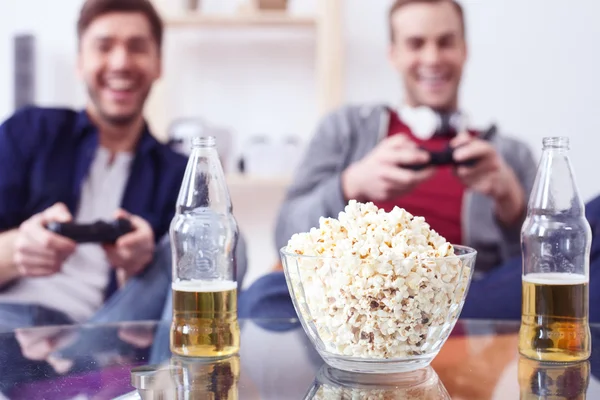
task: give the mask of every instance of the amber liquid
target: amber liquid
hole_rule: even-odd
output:
[[[591,344],[588,311],[588,281],[585,276],[565,273],[545,273],[543,274],[529,274],[523,277],[522,318],[519,339],[519,350],[522,355],[535,360],[561,362],[581,361],[589,358],[591,350]]]
[[[237,284],[233,282],[206,282],[187,281],[173,283],[173,318],[171,328],[171,351],[177,355],[193,357],[223,357],[235,354],[239,351],[240,333],[237,315]]]

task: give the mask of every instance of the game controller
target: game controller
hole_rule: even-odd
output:
[[[401,165],[400,167],[414,171],[418,171],[426,168],[430,166],[445,166],[449,165],[457,167],[461,166],[472,167],[476,165],[480,158],[471,159],[460,162],[455,161],[452,154],[457,147],[447,146],[444,150],[435,152],[421,148],[430,155],[430,161],[427,163],[407,165]],[[479,139],[489,141],[497,134],[497,126],[494,124],[479,136]]]
[[[472,167],[480,160],[476,159],[467,160],[460,162],[454,160],[453,156],[454,148],[448,147],[441,151],[434,152],[423,149],[425,151],[430,154],[430,161],[426,163],[419,164],[405,165],[401,165],[401,167],[409,170],[418,171],[426,168],[430,166],[444,166],[451,165],[456,167],[461,166]]]
[[[89,224],[51,222],[46,225],[47,229],[62,236],[69,238],[78,243],[93,243],[112,244],[116,242],[118,238],[133,230],[131,223],[128,219],[121,218],[109,222],[103,221],[99,221]]]

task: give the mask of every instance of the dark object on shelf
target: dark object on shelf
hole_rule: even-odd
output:
[[[288,1],[286,0],[254,0],[254,4],[256,9],[261,10],[286,10],[287,8]]]
[[[18,35],[14,37],[14,108],[19,109],[26,106],[33,105],[35,102],[36,83],[35,79],[36,65],[36,59],[35,55],[36,49],[36,41],[34,36],[30,34]]]
[[[201,1],[199,0],[186,0],[186,4],[187,10],[194,11],[200,10],[199,9],[201,4]]]

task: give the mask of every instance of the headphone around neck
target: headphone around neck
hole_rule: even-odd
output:
[[[442,113],[425,106],[413,107],[403,106],[398,109],[398,115],[402,121],[410,128],[413,135],[422,140],[426,140],[435,136],[444,137],[451,137],[468,128],[468,123],[466,115],[459,111],[447,113]]]

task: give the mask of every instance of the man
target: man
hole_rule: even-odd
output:
[[[388,211],[395,206],[405,208],[414,215],[423,216],[433,228],[453,243],[469,245],[478,250],[477,273],[484,273],[511,257],[518,255],[520,250],[519,235],[526,208],[527,198],[533,183],[536,167],[529,149],[523,143],[502,136],[467,130],[458,102],[459,87],[467,55],[463,9],[454,0],[398,0],[391,7],[389,17],[391,36],[389,55],[391,63],[400,75],[405,89],[403,104],[395,109],[384,105],[345,107],[326,117],[316,132],[280,212],[276,229],[277,248],[285,246],[292,235],[318,225],[318,217],[336,217],[350,199],[366,202],[370,201]],[[430,166],[430,151],[441,151],[449,146],[454,148],[453,160],[462,165]]]
[[[167,233],[186,164],[186,158],[175,153],[152,137],[142,115],[144,104],[154,82],[161,75],[161,46],[163,31],[161,18],[147,0],[87,0],[83,6],[77,26],[78,40],[77,69],[88,91],[88,101],[83,111],[29,107],[17,112],[0,126],[0,327],[9,327],[86,321],[96,313],[108,298],[131,297],[131,285],[145,295],[143,302],[121,316],[133,319],[135,309],[143,319],[145,314],[139,307],[154,307],[156,316],[160,316],[168,289],[161,284],[162,292],[152,292],[159,279],[166,280],[170,275],[164,266],[148,272],[157,241]],[[130,219],[134,231],[123,236],[113,245],[81,244],[45,229],[49,222],[68,222],[87,223],[120,217]],[[127,289],[112,296],[120,288]]]

